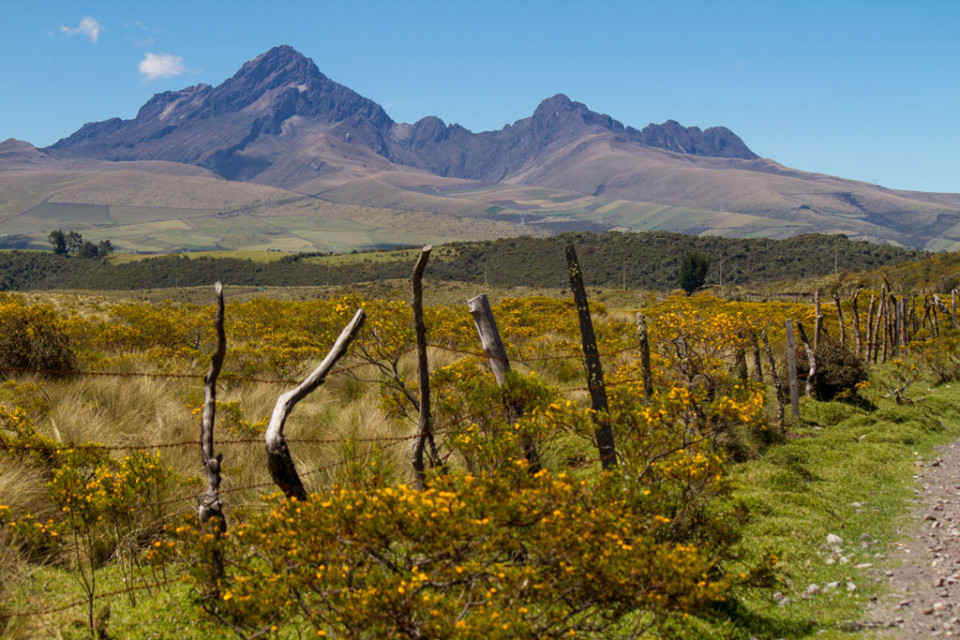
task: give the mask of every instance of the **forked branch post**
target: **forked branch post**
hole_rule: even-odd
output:
[[[283,432],[286,420],[296,404],[322,384],[335,364],[345,353],[349,345],[362,327],[366,317],[364,310],[359,308],[352,319],[341,332],[328,354],[316,369],[295,388],[281,395],[276,402],[265,436],[266,449],[268,458],[268,469],[273,480],[288,498],[306,500],[307,494],[289,450]]]

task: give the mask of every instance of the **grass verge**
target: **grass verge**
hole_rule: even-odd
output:
[[[912,391],[913,404],[901,406],[874,394],[871,409],[837,402],[802,404],[802,420],[792,428],[788,442],[771,448],[759,459],[734,467],[738,495],[752,514],[743,536],[746,557],[773,552],[780,560],[781,580],[773,592],[741,594],[730,610],[731,620],[701,629],[704,638],[844,638],[873,636],[872,600],[885,597],[884,570],[890,566],[892,546],[899,538],[898,529],[905,524],[909,530],[916,467],[940,445],[960,437],[960,387],[945,385],[929,389],[921,384]],[[828,544],[827,535],[838,536],[843,542]],[[885,375],[882,368],[874,372],[874,377]]]

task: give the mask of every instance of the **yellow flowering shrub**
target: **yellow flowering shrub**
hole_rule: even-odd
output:
[[[200,557],[222,552],[228,571],[216,586],[217,600],[203,603],[207,609],[249,635],[299,621],[320,636],[352,638],[496,638],[629,637],[634,630],[678,613],[698,611],[704,604],[723,599],[731,578],[716,571],[709,542],[703,547],[661,539],[657,532],[667,523],[623,495],[623,486],[610,475],[591,483],[563,473],[529,473],[525,463],[518,461],[494,474],[456,474],[435,478],[424,492],[402,485],[386,486],[375,483],[352,487],[333,487],[302,502],[275,499],[269,512],[233,529],[222,539],[203,533],[191,521],[178,526],[175,533]],[[209,577],[194,575],[201,583]]]
[[[0,301],[0,371],[13,372],[20,370],[37,370],[50,375],[69,373],[76,368],[76,356],[73,342],[67,330],[66,322],[52,307],[45,305],[27,305],[13,297],[2,297]]]

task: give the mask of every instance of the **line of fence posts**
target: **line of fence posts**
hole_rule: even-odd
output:
[[[908,347],[913,337],[922,329],[928,329],[930,336],[942,336],[940,315],[949,316],[950,328],[957,329],[956,310],[958,292],[957,288],[951,289],[949,308],[944,298],[935,293],[923,296],[923,315],[918,315],[916,298],[905,295],[896,296],[888,279],[884,278],[878,294],[871,294],[865,320],[865,334],[861,324],[859,297],[864,288],[858,287],[851,296],[852,329],[857,356],[873,364],[884,363]],[[808,341],[800,321],[796,322],[798,333],[810,363],[810,368],[806,381],[806,395],[810,395],[817,370],[817,359],[821,333],[827,333],[823,327],[819,289],[813,293],[815,312],[814,336]],[[795,350],[793,320],[786,320],[787,363],[791,396],[791,406],[795,417],[799,417],[797,400]],[[832,297],[837,312],[839,343],[841,348],[846,347],[846,324],[839,292],[835,292]],[[739,353],[734,366],[739,367]]]
[[[914,299],[897,298],[893,293],[885,278],[879,297],[871,294],[866,320],[866,339],[861,332],[858,302],[862,287],[852,294],[851,305],[857,353],[876,363],[882,351],[882,360],[910,342],[909,329],[914,333],[929,324],[931,335],[940,336],[938,310],[946,314],[948,309],[938,295],[924,296],[924,313],[921,321],[916,314]],[[269,475],[288,498],[306,500],[307,495],[283,435],[284,423],[295,405],[322,384],[362,327],[366,316],[361,307],[346,325],[321,364],[297,386],[278,398],[265,434]],[[216,384],[226,355],[223,286],[217,281],[215,329],[217,342],[204,383],[204,402],[201,423],[201,449],[206,486],[198,501],[198,519],[201,527],[212,526],[214,536],[222,536],[227,528],[220,494],[222,455],[215,453]],[[603,469],[611,469],[618,463],[608,411],[603,375],[581,270],[572,242],[565,247],[572,292],[577,309],[589,389],[597,427],[595,437]],[[413,313],[418,356],[419,418],[413,453],[413,464],[418,486],[424,488],[424,447],[429,442],[434,460],[438,460],[430,416],[426,332],[422,309],[422,277],[432,247],[424,246],[413,272]],[[509,362],[486,295],[469,299],[468,306],[498,385],[505,385]],[[792,415],[799,420],[799,399],[793,319],[785,320],[788,382]],[[822,315],[819,289],[814,292],[815,316],[813,347],[798,320],[797,328],[810,362],[806,392],[810,395],[812,378],[816,375],[816,353],[822,328]],[[637,313],[637,326],[645,401],[650,401],[653,392],[646,316]],[[777,400],[779,427],[785,432],[785,395],[765,328],[760,331]],[[532,472],[540,468],[539,455],[533,442],[527,438],[521,445]],[[759,340],[752,334],[756,381],[763,382]],[[841,346],[845,346],[845,324],[838,292],[834,294]],[[504,416],[510,423],[521,417],[523,408],[505,401]],[[953,287],[949,309],[951,330],[958,328],[956,313],[958,290]],[[736,354],[739,377],[746,379],[746,355],[741,345]],[[212,561],[215,577],[223,576],[223,562],[219,552]]]
[[[910,331],[929,326],[931,335],[940,335],[938,312],[947,313],[947,307],[937,294],[924,297],[923,318],[917,316],[914,300],[893,295],[890,284],[885,278],[878,296],[872,295],[867,313],[865,340],[862,332],[858,303],[862,288],[856,289],[851,298],[852,326],[858,354],[875,363],[908,346]],[[268,468],[272,479],[288,498],[304,500],[308,497],[283,435],[284,423],[295,405],[320,385],[358,333],[366,317],[361,308],[344,329],[322,363],[296,387],[278,398],[265,434]],[[601,364],[581,270],[573,243],[565,246],[571,289],[577,310],[584,361],[596,429],[595,438],[604,470],[616,467],[617,457]],[[225,356],[223,285],[215,283],[217,311],[215,326],[218,341],[204,383],[205,398],[201,426],[201,447],[207,484],[197,507],[201,526],[212,522],[217,536],[227,530],[219,489],[222,454],[215,454],[213,434],[216,412],[216,384]],[[413,301],[412,308],[417,350],[419,393],[417,429],[412,452],[412,464],[418,488],[425,485],[425,452],[428,445],[432,462],[439,464],[431,417],[426,328],[423,318],[423,275],[432,247],[423,247],[412,274]],[[504,388],[510,364],[486,294],[469,299],[468,306],[498,385]],[[779,427],[785,431],[785,395],[766,330],[751,334],[755,380],[764,383],[760,341],[762,337],[777,401]],[[811,396],[821,335],[824,331],[819,288],[814,293],[814,340],[808,340],[801,322],[795,324],[809,362],[805,393]],[[800,418],[794,319],[786,320],[786,357],[791,410],[795,420]],[[641,363],[644,398],[648,403],[653,394],[647,318],[637,313],[637,331]],[[522,443],[523,454],[534,472],[540,469],[539,455],[533,441],[526,435]],[[504,418],[512,424],[522,416],[524,408],[504,396]],[[741,343],[735,354],[735,373],[744,380],[748,377],[745,347]],[[846,328],[839,293],[834,294],[841,346],[846,346]],[[956,328],[957,290],[952,288],[949,312],[951,328]],[[221,563],[213,568],[221,575]]]

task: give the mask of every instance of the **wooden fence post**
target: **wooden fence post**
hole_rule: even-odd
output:
[[[840,346],[844,348],[846,339],[846,333],[843,314],[841,306],[841,301],[839,295],[836,291],[834,294],[834,301],[838,318]]]
[[[932,317],[935,330],[935,335],[939,337],[940,335],[940,330],[939,326],[938,313],[942,303],[941,303],[938,295],[933,293],[932,298],[933,299],[932,306]]]
[[[307,495],[284,437],[283,429],[287,418],[296,404],[323,383],[332,368],[343,355],[365,321],[365,313],[361,307],[340,334],[328,354],[313,372],[309,375],[295,388],[279,396],[272,413],[265,435],[266,448],[268,459],[268,469],[273,480],[289,499],[307,500]]]
[[[637,313],[637,320],[638,343],[640,348],[641,372],[643,379],[644,400],[649,403],[653,394],[652,374],[651,370],[647,320],[643,314]]]
[[[770,370],[770,374],[775,390],[778,407],[778,423],[782,433],[786,433],[785,417],[784,396],[782,384],[776,368],[776,363],[765,328],[761,334],[763,339],[764,347],[768,360]],[[798,412],[798,407],[795,411],[795,416]]]
[[[746,381],[748,378],[748,370],[745,347],[744,347],[742,342],[739,341],[735,349],[734,360],[734,373],[739,380]]]
[[[791,401],[791,407],[794,418],[800,419],[799,406],[799,393],[797,375],[797,369],[795,351],[796,347],[795,343],[793,323],[792,319],[786,319],[786,340],[788,377],[788,381]]]
[[[888,357],[888,352],[890,348],[890,340],[891,332],[890,328],[891,318],[890,320],[891,312],[889,299],[890,295],[888,290],[884,295],[880,308],[881,316],[883,320],[880,328],[882,332],[881,336],[883,341],[882,348],[882,362],[885,363]]]
[[[905,295],[899,299],[899,320],[900,330],[899,334],[900,340],[900,346],[905,349],[908,345],[910,340],[907,311],[907,299]]]
[[[424,463],[423,459],[425,447],[428,441],[434,449],[430,403],[429,373],[427,356],[426,329],[423,317],[423,303],[422,278],[432,247],[428,245],[423,247],[412,275],[413,301],[412,307],[417,348],[418,362],[419,408],[419,419],[413,449],[412,462],[418,488],[422,490],[425,485]]]
[[[578,313],[589,390],[598,426],[595,433],[595,437],[603,469],[611,469],[617,466],[616,452],[612,427],[609,422],[607,398],[605,389],[601,364],[581,270],[574,247],[571,242],[565,250],[571,286]]]
[[[877,303],[876,316],[873,325],[873,339],[872,360],[875,365],[877,363],[880,349],[880,343],[883,338],[881,331],[885,305],[884,301],[886,295],[882,290]]]
[[[217,344],[211,359],[210,367],[204,378],[204,401],[201,428],[201,446],[206,485],[204,491],[199,500],[198,517],[202,531],[212,519],[214,523],[213,536],[220,537],[227,530],[220,493],[222,454],[214,454],[214,432],[216,409],[216,383],[224,361],[226,350],[226,341],[224,327],[224,302],[221,282],[216,282],[214,286],[217,298],[217,307],[215,325]],[[223,559],[218,549],[215,549],[212,561],[214,577],[218,579],[224,574]],[[219,593],[214,593],[212,597],[218,597]]]
[[[820,333],[821,333],[823,321],[823,316],[820,297],[820,289],[816,287],[814,295],[815,310],[814,329],[814,333],[812,347],[815,354],[819,349]]]
[[[957,329],[957,290],[955,289],[950,292],[950,329]]]
[[[809,362],[809,369],[805,386],[805,396],[812,397],[813,392],[813,382],[817,373],[816,351],[812,347],[805,333],[802,323],[798,319],[797,324],[797,332],[802,343]]]
[[[858,304],[858,300],[861,289],[859,287],[853,295],[851,300],[852,304],[853,328],[856,344],[856,352],[859,357],[862,357],[863,347],[862,333],[860,327],[860,322]]]
[[[484,293],[468,300],[468,308],[473,318],[485,353],[489,360],[492,371],[500,388],[506,385],[506,375],[510,370],[510,364],[493,315],[488,299]],[[525,457],[529,464],[529,471],[536,474],[541,468],[538,453],[535,444],[528,435],[524,435],[522,445]],[[504,402],[504,415],[507,421],[512,424],[522,416],[523,408],[516,403]]]
[[[751,331],[750,335],[751,339],[755,372],[755,380],[760,383],[764,383],[763,367],[760,346],[757,334],[755,331]]]

